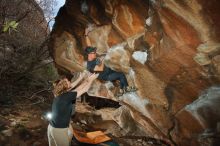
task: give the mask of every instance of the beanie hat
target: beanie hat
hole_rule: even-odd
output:
[[[85,48],[85,52],[88,54],[90,54],[92,52],[96,52],[96,47],[93,47],[89,46]]]

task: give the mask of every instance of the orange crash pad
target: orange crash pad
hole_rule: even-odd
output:
[[[73,134],[74,136],[79,142],[93,144],[97,144],[111,140],[111,138],[106,135],[101,131],[86,132],[76,131],[78,130],[73,130]]]

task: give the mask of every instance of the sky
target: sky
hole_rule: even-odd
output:
[[[65,0],[57,0],[57,6],[55,8],[55,13],[56,15],[59,10],[59,8],[63,6],[65,2]]]
[[[34,0],[37,2],[44,12],[44,15],[46,19],[49,23],[50,30],[52,30],[53,25],[55,20],[51,18],[55,18],[61,6],[62,7],[64,5],[66,0],[53,0],[49,1],[45,0]],[[48,7],[48,4],[52,4],[50,3],[55,1],[56,3],[57,4],[52,7]]]
[[[57,4],[54,9],[54,16],[52,17],[56,17],[57,14],[60,8],[61,7],[65,4],[65,0],[57,0]],[[49,25],[50,27],[51,30],[54,23],[54,21],[51,21]]]

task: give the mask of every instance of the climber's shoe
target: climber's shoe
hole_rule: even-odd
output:
[[[128,86],[123,90],[126,92],[134,92],[138,90],[136,87],[132,86]]]
[[[120,89],[116,94],[115,96],[118,97],[122,96],[124,94],[124,90],[122,89]]]

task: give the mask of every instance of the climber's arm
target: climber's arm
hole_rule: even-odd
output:
[[[73,91],[77,92],[77,97],[79,97],[84,93],[88,91],[91,86],[93,81],[97,78],[99,74],[92,74],[86,79],[75,89]]]
[[[91,46],[92,45],[90,40],[88,36],[89,35],[85,35],[85,39],[86,43],[87,46]]]
[[[104,70],[104,60],[102,60],[100,64],[95,66],[94,71],[100,72]]]
[[[90,32],[88,28],[86,28],[85,31],[85,38],[86,44],[87,46],[91,46],[92,44],[91,45],[91,40],[89,39],[88,34]]]
[[[86,72],[80,72],[80,74],[78,78],[73,82],[71,82],[71,88],[75,88],[79,83],[80,82],[81,82],[86,75]]]

